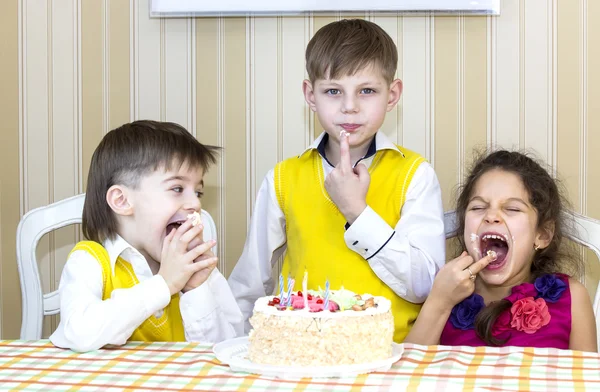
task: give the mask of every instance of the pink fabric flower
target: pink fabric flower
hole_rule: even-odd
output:
[[[524,298],[531,297],[535,297],[539,294],[533,283],[526,282],[512,288],[511,291],[511,295],[505,298],[507,300],[513,303]]]
[[[543,298],[534,299],[533,297],[528,297],[516,300],[511,308],[512,319],[510,326],[531,335],[544,326],[548,324],[551,318],[546,302]]]

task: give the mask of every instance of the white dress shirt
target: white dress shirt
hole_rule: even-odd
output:
[[[440,185],[433,169],[428,162],[423,162],[417,169],[407,190],[405,202],[401,209],[401,218],[395,227],[391,227],[369,205],[346,231],[344,237],[346,245],[365,259],[377,276],[402,298],[413,303],[423,303],[430,291],[435,275],[445,262],[445,238]],[[246,321],[252,314],[255,299],[273,293],[275,285],[271,275],[272,267],[286,249],[286,221],[276,196],[274,184],[274,170],[270,169],[258,192],[246,242],[242,254],[229,279],[229,284]],[[374,146],[377,151],[385,149],[400,151],[382,132],[377,132]],[[326,177],[334,168],[326,159],[321,159]],[[325,134],[323,132],[306,151],[318,148]],[[358,161],[369,167],[373,160],[371,156]],[[246,322],[246,333],[251,328]]]
[[[49,337],[53,344],[60,347],[82,352],[98,349],[108,344],[115,345],[123,345],[141,323],[150,317],[160,317],[164,308],[171,302],[170,290],[162,276],[153,274],[144,256],[118,235],[115,241],[107,240],[103,245],[108,252],[113,273],[116,261],[119,256],[131,264],[139,283],[131,288],[113,290],[110,299],[102,300],[103,292],[103,279],[102,268],[96,259],[86,251],[78,250],[70,255],[63,270],[59,287],[60,301],[60,323],[57,330]],[[184,326],[186,341],[216,342],[243,335],[243,318],[225,278],[215,268],[205,283],[196,288],[185,293],[180,293],[180,309]]]

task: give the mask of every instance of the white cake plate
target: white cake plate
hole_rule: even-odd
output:
[[[347,365],[325,366],[312,366],[308,367],[296,366],[285,366],[258,364],[251,362],[248,358],[248,337],[240,337],[218,343],[214,346],[213,350],[218,360],[228,365],[233,371],[245,372],[284,379],[297,379],[306,377],[313,378],[330,378],[353,377],[362,374],[378,371],[387,371],[394,363],[400,359],[403,351],[403,346],[392,342],[392,354],[389,358],[368,363]]]

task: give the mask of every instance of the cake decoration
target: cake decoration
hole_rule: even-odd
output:
[[[391,303],[388,299],[368,294],[358,294],[342,287],[338,290],[330,290],[330,281],[325,281],[325,289],[312,290],[308,288],[308,275],[305,271],[301,290],[294,292],[294,278],[287,278],[287,291],[283,286],[284,278],[280,275],[279,295],[270,296],[259,298],[255,304],[253,314],[249,321],[253,328],[249,333],[248,359],[256,363],[289,366],[319,366],[366,363],[387,358],[391,355],[394,326],[391,311]]]

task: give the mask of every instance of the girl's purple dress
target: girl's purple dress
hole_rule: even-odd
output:
[[[571,326],[571,296],[569,286],[568,276],[560,274],[548,274],[537,278],[534,283],[526,283],[513,287],[511,295],[504,299],[512,302],[512,307],[502,313],[498,318],[492,329],[493,336],[502,340],[506,339],[504,346],[539,347],[547,347],[563,349],[569,349]],[[474,329],[474,321],[478,312],[485,307],[482,296],[473,294],[454,307],[441,335],[440,344],[447,345],[486,346],[485,342],[478,337]]]

